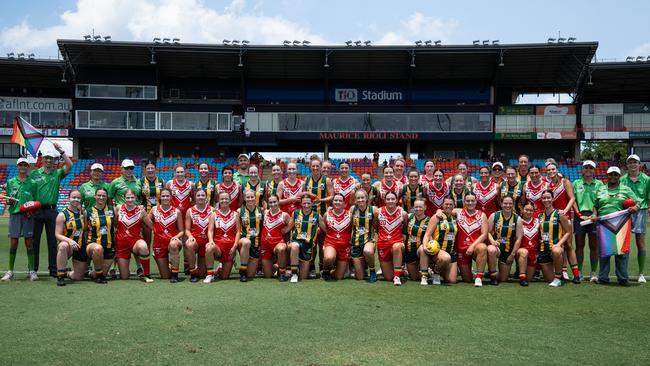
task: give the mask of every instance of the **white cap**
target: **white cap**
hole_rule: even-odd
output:
[[[51,149],[47,149],[43,151],[42,151],[41,155],[43,156],[41,157],[51,157],[55,158],[58,157],[58,154],[54,152],[55,151]]]
[[[249,156],[247,154],[243,153],[238,155],[238,159],[242,157],[246,157],[244,158],[249,159]]]
[[[102,171],[104,171],[103,165],[99,163],[94,163],[93,165],[92,163],[91,170],[95,170],[98,169]],[[124,164],[124,163],[125,162],[121,163]]]
[[[21,157],[17,159],[16,165],[18,165],[22,163],[25,163],[29,165],[29,161],[25,158],[23,157]]]
[[[613,173],[617,173],[618,175],[622,174],[619,168],[620,167],[612,166],[607,169],[607,174]]]
[[[639,156],[635,154],[632,154],[627,157],[626,162],[633,159],[639,161],[640,163],[640,158]]]
[[[504,167],[502,163],[500,162],[495,162],[492,164],[492,168],[496,167],[497,166],[501,167],[503,169]]]
[[[585,160],[582,165],[583,167],[588,166],[592,166],[590,167],[596,168],[596,166],[597,166],[595,162],[591,160]]]
[[[133,161],[130,159],[124,159],[121,164],[121,167],[124,168],[129,167],[133,167],[135,166]]]

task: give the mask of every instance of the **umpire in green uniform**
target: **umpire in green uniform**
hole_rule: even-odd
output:
[[[104,168],[102,164],[98,163],[94,163],[91,167],[90,177],[91,177],[90,181],[82,184],[79,189],[82,196],[82,200],[83,208],[88,211],[95,205],[95,193],[98,188],[104,188],[108,193],[109,184],[103,180]]]
[[[33,242],[35,266],[34,270],[38,272],[39,265],[40,241],[43,228],[45,228],[47,242],[48,256],[48,268],[50,276],[56,277],[57,273],[56,257],[57,255],[57,243],[55,235],[56,218],[58,214],[57,206],[59,195],[60,184],[63,179],[68,173],[72,167],[73,163],[58,143],[53,143],[54,149],[56,149],[63,160],[63,167],[57,169],[55,160],[57,157],[55,152],[49,149],[42,153],[42,167],[31,172],[29,177],[34,180],[37,190],[36,200],[41,203],[41,208],[35,216]]]

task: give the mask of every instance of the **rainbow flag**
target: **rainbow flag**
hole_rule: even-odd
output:
[[[39,131],[21,117],[17,115],[14,120],[13,133],[9,142],[18,144],[24,147],[33,157],[37,157],[38,150],[45,136]]]
[[[600,249],[600,256],[603,257],[625,254],[629,253],[631,232],[632,225],[631,214],[626,210],[621,212],[621,214],[611,218],[603,219],[598,222],[598,227],[597,232]]]

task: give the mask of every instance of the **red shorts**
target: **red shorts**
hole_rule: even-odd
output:
[[[527,258],[528,264],[526,264],[530,267],[536,267],[537,265],[537,255],[538,251],[537,248],[529,248],[531,249],[527,249],[528,253],[528,260]]]
[[[474,258],[466,253],[468,248],[462,249],[459,248],[457,251],[457,255],[458,257],[457,261],[458,265],[471,265],[473,259]]]
[[[166,258],[168,257],[169,245],[169,241],[165,240],[166,239],[162,239],[158,240],[154,240],[152,247],[153,253],[153,257],[156,258]]]
[[[393,258],[392,251],[392,246],[397,243],[401,243],[399,242],[395,242],[389,243],[383,242],[379,242],[378,241],[377,246],[379,261],[382,262],[392,262]]]
[[[348,244],[332,244],[325,242],[323,247],[330,247],[336,250],[337,261],[344,262],[348,262],[350,259],[351,250],[351,246]]]
[[[265,237],[262,241],[260,248],[260,258],[263,260],[272,260],[274,254],[273,252],[277,245],[284,242],[282,237]]]
[[[215,243],[216,245],[219,249],[221,253],[220,261],[223,262],[233,262],[234,257],[233,259],[230,254],[230,250],[232,249],[233,243],[232,241],[216,241]]]
[[[198,255],[201,257],[205,257],[206,251],[206,246],[208,242],[208,240],[207,238],[203,239],[204,238],[198,238],[194,237],[198,247]]]
[[[120,259],[130,259],[135,243],[139,240],[144,240],[140,237],[133,237],[135,238],[124,239],[116,242],[116,253],[115,258]]]

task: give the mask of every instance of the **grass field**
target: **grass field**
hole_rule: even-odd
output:
[[[216,364],[295,365],[459,364],[560,364],[639,365],[650,364],[649,340],[650,287],[635,285],[629,287],[568,284],[556,290],[538,282],[525,289],[513,283],[478,289],[466,284],[424,288],[413,280],[398,288],[383,282],[372,284],[347,280],[331,283],[313,280],[294,285],[259,279],[243,284],[235,280],[217,282],[210,285],[183,282],[173,285],[161,280],[148,285],[138,281],[114,281],[105,286],[83,281],[58,289],[54,279],[42,276],[40,281],[31,283],[21,273],[13,283],[0,284],[2,342],[0,348],[0,363],[9,365],[128,364],[194,364],[211,362]],[[5,239],[0,246],[0,270],[6,270],[8,251]],[[25,268],[24,246],[18,251],[17,270]],[[0,221],[0,235],[6,239],[6,218]],[[630,258],[630,273],[636,276],[636,258]],[[48,268],[43,257],[41,268]]]

